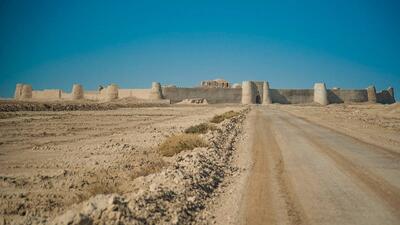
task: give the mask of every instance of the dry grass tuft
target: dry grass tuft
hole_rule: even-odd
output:
[[[224,113],[223,114],[214,116],[211,120],[210,122],[215,123],[219,123],[225,120],[225,119],[229,119],[239,115],[240,113],[241,112],[229,111]]]
[[[185,133],[199,134],[203,134],[207,133],[207,131],[211,130],[215,130],[218,128],[215,125],[207,123],[200,123],[202,124],[195,125],[190,127],[185,130]]]
[[[159,147],[159,152],[162,156],[166,156],[169,157],[174,155],[180,152],[185,150],[189,150],[193,149],[197,147],[205,147],[209,146],[207,144],[199,135],[195,134],[189,134],[183,133],[181,134],[172,136],[166,139]]]
[[[101,181],[91,185],[88,190],[87,190],[89,194],[87,195],[90,197],[95,196],[99,194],[108,194],[117,193],[121,193],[120,189],[119,189],[117,184],[114,184],[110,182],[105,182]]]
[[[113,179],[109,176],[108,172],[103,172],[101,175],[99,174],[94,177],[89,179],[88,181],[89,185],[84,188],[83,192],[79,193],[78,192],[76,197],[77,197],[76,201],[79,203],[85,201],[94,196],[101,194],[109,194],[116,193],[121,194],[122,192],[120,188],[119,189],[119,184],[112,180]],[[69,205],[74,203],[76,202],[71,202],[66,204]]]

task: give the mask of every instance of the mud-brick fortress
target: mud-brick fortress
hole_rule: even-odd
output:
[[[104,88],[102,86],[97,90],[84,90],[84,86],[77,84],[73,84],[71,93],[67,93],[59,89],[33,90],[31,85],[27,84],[17,84],[15,91],[15,100],[35,100],[39,101],[66,100],[83,100],[106,101],[112,101],[125,98],[135,99],[145,102],[158,102],[177,103],[189,99],[205,99],[209,104],[218,103],[266,104],[276,103],[285,104],[297,104],[318,103],[322,105],[326,105],[334,103],[356,103],[364,102],[390,104],[395,102],[394,91],[391,87],[378,93],[373,85],[365,89],[343,89],[337,88],[327,89],[325,83],[316,83],[312,89],[272,89],[267,81],[243,81],[242,84],[232,84],[222,79],[202,81],[200,86],[192,88],[171,86],[162,86],[157,82],[153,82],[151,88],[147,89],[125,89],[119,88],[117,84],[112,84]]]

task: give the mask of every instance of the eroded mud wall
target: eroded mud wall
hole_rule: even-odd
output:
[[[44,90],[36,90],[32,91],[32,97],[33,99],[44,100],[57,100],[61,99],[61,93],[62,91],[58,89],[46,89]]]
[[[119,89],[118,92],[119,98],[123,98],[130,97],[140,99],[149,99],[150,91],[150,89]]]
[[[357,102],[367,102],[368,100],[368,91],[365,89],[355,90],[335,89],[329,89],[328,92],[328,100],[330,104],[334,103],[338,103]]]
[[[314,94],[314,90],[312,89],[271,89],[270,88],[269,93],[272,103],[289,104],[296,104],[311,103],[313,102]]]
[[[394,93],[394,89],[392,88],[388,88],[387,90],[383,90],[383,91],[377,93],[377,101],[378,103],[387,104],[391,104],[396,102],[395,100]]]
[[[173,103],[179,102],[185,99],[198,98],[202,98],[207,99],[207,102],[212,104],[215,103],[241,103],[242,89],[240,88],[199,88],[201,87],[195,88],[191,88],[169,87],[163,87],[162,89],[163,97],[166,99],[170,99],[172,104]]]

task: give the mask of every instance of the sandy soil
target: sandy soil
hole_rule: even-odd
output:
[[[0,219],[14,223],[47,223],[49,218],[64,212],[74,204],[85,201],[92,197],[100,194],[117,193],[123,194],[132,191],[132,184],[136,178],[160,171],[168,164],[156,151],[157,145],[169,135],[179,132],[192,125],[209,120],[213,116],[232,109],[237,110],[242,108],[237,106],[193,106],[189,107],[133,108],[104,111],[43,112],[15,112],[1,113],[0,126]]]
[[[360,104],[356,105],[336,104],[328,105],[327,107],[313,106],[276,105],[272,106],[278,109],[290,112],[291,114],[311,122],[316,123],[325,127],[359,139],[362,141],[400,153],[400,103],[390,105],[374,104]]]

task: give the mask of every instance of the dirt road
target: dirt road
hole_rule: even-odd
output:
[[[269,107],[257,107],[249,114],[249,119],[254,128],[249,141],[252,150],[253,166],[249,175],[246,191],[243,197],[240,224],[370,224],[400,224],[400,154],[396,151],[369,144],[356,139],[301,119],[281,110]]]

